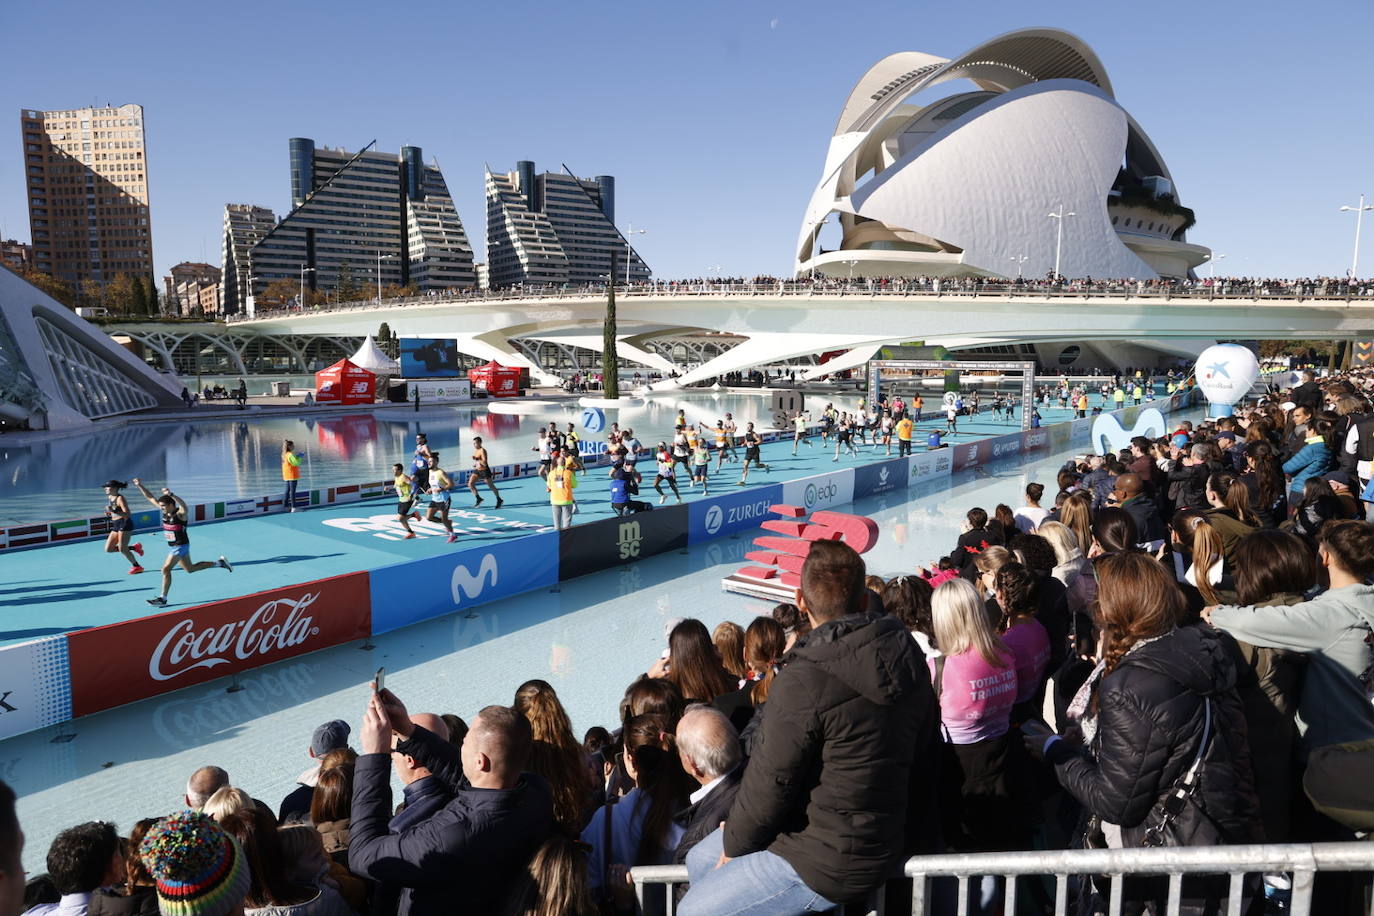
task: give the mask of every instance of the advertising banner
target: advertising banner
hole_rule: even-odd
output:
[[[471,548],[457,552],[378,569],[369,572],[372,609],[372,633],[380,634],[421,621],[539,588],[558,583],[559,537],[558,532],[548,532]]]
[[[782,500],[784,504],[802,507],[808,513],[833,508],[850,503],[854,497],[854,471],[851,467],[784,483]]]
[[[1023,433],[1019,432],[1000,436],[987,440],[988,450],[987,460],[991,461],[1003,459],[1019,455],[1022,449],[1023,439]],[[1034,430],[1035,433],[1048,437],[1044,430]]]
[[[467,379],[455,379],[450,381],[428,382],[407,382],[406,390],[407,400],[413,402],[418,392],[421,401],[467,400],[471,398],[471,382]]]
[[[1071,420],[1068,445],[1073,446],[1088,445],[1091,441],[1091,431],[1093,423],[1093,417]]]
[[[375,399],[376,376],[371,372],[356,365],[347,359],[343,359],[315,374],[317,403],[350,405],[371,404]]]
[[[928,480],[948,477],[952,470],[954,451],[951,447],[911,455],[906,459],[908,463],[908,485],[914,485]]]
[[[1038,429],[1028,430],[1020,434],[1021,442],[1021,452],[1027,452],[1048,449],[1050,445],[1050,429]]]
[[[959,471],[969,468],[986,464],[991,454],[991,440],[982,440],[976,442],[952,446],[953,457],[952,470]]]
[[[399,343],[399,361],[402,378],[460,378],[462,374],[459,367],[459,353],[454,339],[415,338],[401,337]]]
[[[558,532],[559,540],[558,576],[563,580],[632,562],[642,558],[672,550],[685,548],[688,544],[689,509],[686,504],[658,507],[628,516],[601,520]]]
[[[69,720],[72,716],[72,706],[66,637],[59,635],[28,642],[0,647],[0,740],[50,725]]]
[[[518,397],[522,393],[520,382],[522,371],[517,368],[503,367],[493,361],[469,370],[467,376],[473,385],[484,390],[492,397]]]
[[[781,502],[783,489],[781,483],[748,489],[727,495],[688,504],[689,514],[689,544],[694,544],[756,527],[766,518],[770,518],[769,509],[773,504]]]
[[[908,464],[911,457],[902,457],[854,467],[854,488],[853,495],[855,499],[889,492],[899,488],[905,489],[908,484]]]
[[[359,572],[66,634],[72,677],[73,715],[81,716],[368,636],[371,631],[368,573]]]

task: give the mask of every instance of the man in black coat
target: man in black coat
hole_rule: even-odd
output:
[[[1136,524],[1138,538],[1140,544],[1147,544],[1166,538],[1166,533],[1155,503],[1143,490],[1143,483],[1137,474],[1131,473],[1119,476],[1113,496],[1119,507],[1131,515]]]
[[[1324,396],[1321,389],[1315,380],[1316,376],[1312,371],[1308,370],[1300,374],[1304,382],[1291,390],[1290,400],[1296,405],[1307,407],[1313,413],[1318,412],[1323,408]]]
[[[956,567],[962,572],[972,569],[976,557],[989,546],[1000,545],[1004,538],[993,533],[987,528],[988,516],[985,510],[977,506],[968,511],[964,528],[951,555]]]
[[[726,715],[710,705],[695,704],[687,709],[678,724],[675,737],[680,759],[684,769],[701,787],[690,795],[691,805],[675,816],[675,821],[686,830],[674,853],[673,864],[685,864],[688,852],[725,820],[737,795],[742,776],[742,752],[737,731]]]
[[[355,766],[348,868],[360,876],[403,887],[399,916],[456,916],[496,912],[534,853],[553,830],[552,793],[545,779],[525,771],[533,743],[531,728],[524,716],[509,707],[489,706],[478,712],[460,749],[412,722],[403,704],[386,690],[374,695],[365,714],[361,737],[362,753]],[[454,798],[428,818],[395,834],[388,830],[392,810],[391,759],[393,730],[404,738],[394,749],[427,769],[454,792]]]
[[[686,858],[692,887],[682,901],[681,916],[698,916],[766,907],[772,914],[804,913],[861,899],[896,873],[908,843],[908,822],[918,827],[939,821],[929,792],[913,796],[912,784],[934,785],[929,769],[937,753],[937,711],[927,669],[915,643],[896,618],[865,610],[864,563],[852,548],[841,542],[814,542],[802,569],[798,606],[811,618],[815,629],[795,646],[771,687],[759,739],[724,827],[701,840]],[[920,799],[919,810],[907,810],[912,799]]]

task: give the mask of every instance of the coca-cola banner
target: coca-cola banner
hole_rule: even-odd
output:
[[[369,574],[359,572],[67,634],[74,716],[81,716],[368,636],[371,627]]]

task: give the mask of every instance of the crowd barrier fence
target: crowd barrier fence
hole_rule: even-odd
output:
[[[1089,443],[1092,420],[1087,418],[1040,429],[1019,430],[977,442],[878,461],[643,512],[454,551],[447,554],[280,588],[141,618],[0,647],[0,740],[75,718],[482,605],[584,575],[757,527],[775,502],[803,507],[808,514],[943,478],[955,472],[1030,451]],[[1186,406],[1191,397],[1175,397],[1113,412],[1127,425],[1148,405],[1169,412]],[[332,488],[343,500],[358,499],[372,488]],[[507,466],[513,476],[537,472],[537,463]],[[640,497],[653,500],[650,488]]]

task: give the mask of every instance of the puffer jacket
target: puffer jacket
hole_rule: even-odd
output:
[[[1212,735],[1205,757],[1199,796],[1206,813],[1229,843],[1259,842],[1262,834],[1252,776],[1244,713],[1236,689],[1236,672],[1227,648],[1209,627],[1182,626],[1126,655],[1098,686],[1098,722],[1091,755],[1055,741],[1046,759],[1054,765],[1060,782],[1089,812],[1121,828],[1124,847],[1140,847],[1150,809],[1179,782],[1196,755],[1204,732],[1205,698],[1212,699]]]
[[[795,646],[771,688],[759,738],[724,828],[724,851],[732,858],[766,849],[785,859],[812,890],[836,903],[859,899],[883,882],[910,850],[924,844],[905,833],[908,820],[916,830],[938,824],[933,793],[938,746],[937,713],[934,694],[918,647],[896,618],[867,611],[823,623]]]
[[[1307,480],[1324,474],[1333,468],[1333,458],[1331,450],[1321,436],[1309,436],[1301,448],[1282,465],[1283,472],[1291,477],[1289,485],[1290,492],[1301,494]]]

